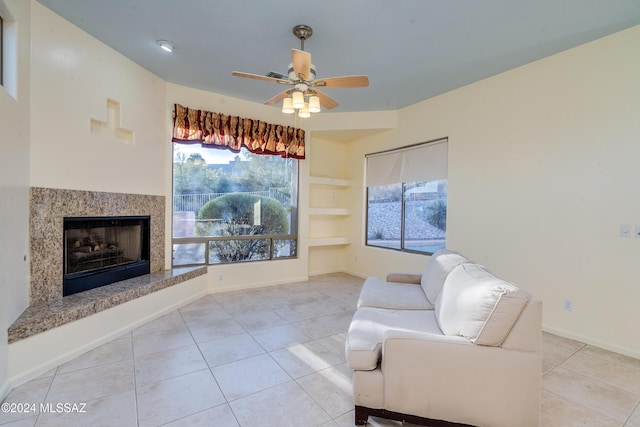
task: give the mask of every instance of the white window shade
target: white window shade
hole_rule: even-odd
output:
[[[407,182],[433,181],[447,178],[448,153],[448,144],[447,139],[380,153],[371,154],[366,156],[366,186],[379,186]]]

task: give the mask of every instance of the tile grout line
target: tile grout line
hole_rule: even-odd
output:
[[[552,391],[544,389],[541,390],[545,392],[553,395],[563,400],[566,400],[582,408],[595,412],[601,416],[610,420],[614,422],[620,422],[610,416],[592,408],[590,408],[586,406],[579,402],[578,402],[571,398],[560,395]],[[624,421],[621,426],[619,427],[624,427]]]
[[[130,331],[129,334],[131,341],[131,353],[133,361],[134,391],[135,404],[136,416],[136,426],[139,427],[140,425],[140,415],[139,411],[138,392],[138,387],[136,375],[136,361],[134,343],[133,331]]]
[[[299,383],[297,378],[295,378],[286,370],[284,366],[279,363],[274,357],[272,353],[284,349],[297,345],[304,345],[310,342],[316,342],[320,339],[325,338],[336,334],[331,334],[325,337],[314,339],[303,331],[302,331],[294,324],[301,321],[293,322],[277,314],[275,309],[269,308],[267,311],[275,313],[279,317],[283,319],[286,323],[279,326],[289,325],[293,327],[311,340],[304,343],[298,343],[274,349],[270,351],[257,341],[252,333],[258,332],[262,330],[270,329],[269,327],[263,328],[253,331],[249,331],[244,325],[240,324],[245,331],[264,351],[269,357],[290,379],[289,381],[269,387],[265,389],[254,392],[234,400],[238,400],[279,386],[293,381],[296,385],[302,389],[305,395],[309,397],[328,418],[329,421],[333,421],[336,424],[335,420],[309,392]],[[330,353],[330,349],[329,349],[321,343],[318,344]],[[321,370],[306,375],[301,378],[320,372]],[[227,402],[233,413],[233,409],[225,396]],[[319,316],[314,317],[319,317],[325,314],[318,312]],[[239,423],[237,416],[234,411],[234,414],[238,423]],[[326,296],[324,292],[322,296]],[[231,317],[235,319],[235,315]],[[330,367],[324,368],[329,369]]]
[[[232,413],[237,424],[240,425],[240,423],[235,413],[229,404],[229,402],[212,370],[212,367],[208,364],[207,360],[200,347],[199,343],[194,336],[181,311],[177,308],[178,314],[179,314],[195,344],[197,349],[205,364],[210,374],[224,399],[224,405],[226,405]],[[212,407],[204,409],[196,413],[203,412],[222,405],[215,405]],[[220,305],[221,309],[227,314],[233,318],[224,308]],[[186,416],[178,419],[188,418],[186,417],[190,416],[195,414],[190,414]]]
[[[640,399],[638,399],[638,402],[635,407],[631,412],[624,422],[623,425],[623,427],[625,427],[632,417],[636,411],[640,411]]]

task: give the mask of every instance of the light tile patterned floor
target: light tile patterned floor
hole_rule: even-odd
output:
[[[15,389],[6,397],[5,402],[32,403],[39,409],[41,403],[86,403],[85,413],[0,414],[1,426],[214,426],[218,427],[353,426],[351,374],[344,361],[344,338],[363,280],[343,274],[316,276],[308,282],[206,296],[78,357]],[[640,361],[545,333],[543,339],[543,427],[589,426],[640,427]],[[402,424],[370,418],[370,425],[378,427],[397,426]]]

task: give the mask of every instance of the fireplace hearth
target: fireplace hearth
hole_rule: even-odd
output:
[[[69,295],[150,273],[150,216],[111,216],[109,217],[65,217],[63,223],[64,234],[63,267],[63,296]]]

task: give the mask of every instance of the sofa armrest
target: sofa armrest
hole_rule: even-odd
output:
[[[423,345],[429,345],[439,343],[453,343],[467,345],[473,345],[469,339],[461,336],[449,336],[441,334],[437,334],[429,332],[409,330],[403,330],[389,329],[384,332],[383,337],[383,341],[385,344],[387,340],[414,340],[419,343],[421,342],[432,343]]]
[[[421,274],[409,273],[405,273],[391,272],[386,277],[386,281],[389,282],[405,283],[410,284],[420,284],[422,276]]]
[[[407,331],[388,331],[383,342],[381,369],[384,376],[384,395],[385,409],[396,412],[413,414],[428,418],[448,420],[474,425],[513,426],[538,426],[540,417],[541,389],[541,357],[539,352],[520,351],[498,347],[475,345],[465,338]],[[466,410],[460,411],[462,401]]]

